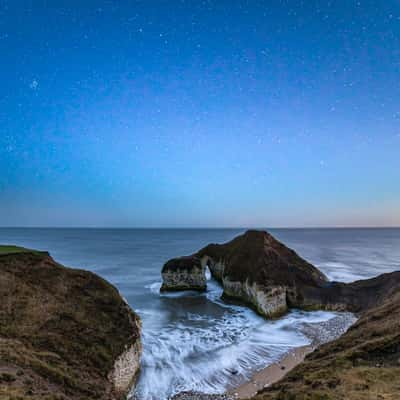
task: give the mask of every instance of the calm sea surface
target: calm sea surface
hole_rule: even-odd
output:
[[[114,284],[142,318],[144,351],[142,362],[142,370],[136,392],[132,394],[141,400],[162,400],[181,390],[196,390],[213,393],[222,392],[230,385],[237,383],[250,376],[252,372],[278,359],[292,347],[309,343],[309,339],[302,334],[300,328],[302,324],[329,320],[335,313],[294,311],[276,321],[265,321],[246,308],[239,306],[226,304],[219,299],[221,288],[212,280],[208,281],[209,290],[203,294],[189,292],[161,295],[158,290],[161,282],[160,271],[164,262],[172,257],[192,253],[211,242],[222,243],[243,232],[241,229],[49,229],[0,228],[0,243],[17,245],[49,251],[56,260],[67,266],[84,268],[95,272]],[[269,229],[272,234],[319,268],[333,280],[351,281],[370,277],[382,273],[400,269],[400,229]]]

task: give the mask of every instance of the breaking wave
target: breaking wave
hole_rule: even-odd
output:
[[[208,283],[209,289],[205,294],[186,292],[179,293],[179,297],[188,297],[179,301],[191,301],[194,297],[202,298],[213,305],[217,311],[208,309],[202,312],[188,311],[175,322],[160,329],[154,322],[158,315],[143,315],[143,350],[141,375],[135,391],[131,394],[131,398],[142,400],[163,400],[178,392],[192,390],[207,393],[223,393],[229,387],[235,386],[250,378],[254,372],[280,359],[292,348],[309,344],[316,338],[312,335],[331,337],[337,336],[338,332],[328,333],[330,324],[322,324],[322,328],[311,330],[311,326],[337,318],[340,322],[334,327],[341,326],[345,330],[354,320],[347,315],[321,311],[313,312],[293,311],[278,320],[267,321],[245,307],[227,304],[220,300],[222,288],[212,280]],[[178,294],[159,294],[160,281],[147,286],[153,295],[174,299]]]

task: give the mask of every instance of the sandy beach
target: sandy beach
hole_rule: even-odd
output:
[[[313,351],[313,346],[307,345],[292,350],[280,361],[272,364],[265,368],[255,373],[251,379],[238,387],[232,389],[227,393],[231,396],[238,399],[245,399],[250,397],[263,388],[272,384],[280,380],[288,372],[304,360],[306,355]]]
[[[292,369],[304,360],[306,355],[313,351],[314,347],[310,345],[307,345],[290,350],[281,360],[255,373],[250,380],[240,385],[229,390],[225,393],[220,395],[199,393],[197,392],[182,392],[174,396],[171,400],[224,400],[247,399],[254,395],[261,389],[278,381],[282,378]]]

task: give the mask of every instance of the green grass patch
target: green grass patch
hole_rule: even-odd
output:
[[[21,247],[10,245],[0,245],[0,255],[10,254],[23,253],[40,253],[40,251],[34,250],[29,249]]]

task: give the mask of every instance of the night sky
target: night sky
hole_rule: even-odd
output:
[[[232,1],[12,1],[0,1],[0,226],[212,227],[227,226],[400,226],[400,1]]]

